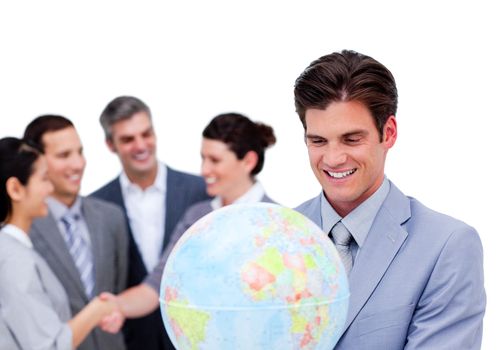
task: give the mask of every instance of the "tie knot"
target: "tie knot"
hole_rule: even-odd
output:
[[[340,220],[332,229],[331,232],[333,239],[334,243],[337,245],[349,246],[350,243],[353,238],[351,234],[345,226]]]
[[[71,212],[67,212],[61,219],[62,222],[64,223],[66,227],[70,227],[76,224],[77,220],[79,219],[79,215]]]

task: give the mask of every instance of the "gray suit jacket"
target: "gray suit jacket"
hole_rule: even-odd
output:
[[[70,313],[67,296],[62,286],[45,261],[37,252],[21,243],[14,238],[0,232],[0,350],[32,349],[49,350],[70,350],[72,346],[72,334],[67,322],[70,318]]]
[[[480,349],[483,319],[486,301],[483,274],[483,254],[479,236],[473,228],[460,221],[429,209],[413,198],[407,197],[390,182],[391,188],[375,219],[363,246],[359,251],[349,277],[351,298],[347,319],[342,335],[335,349],[376,350],[421,349]],[[321,227],[320,196],[301,204],[296,210],[304,214]]]
[[[0,350],[14,350],[19,349],[19,346],[16,341],[14,336],[8,328],[3,318],[4,317],[0,315]],[[1,305],[0,308],[1,310]]]
[[[155,289],[159,293],[162,275],[167,259],[177,242],[186,230],[202,217],[213,211],[211,204],[211,200],[207,200],[200,202],[193,205],[187,210],[181,220],[179,221],[174,230],[169,243],[162,255],[160,260],[152,272],[148,275],[144,281],[146,283]],[[275,202],[265,194],[260,202],[275,203]]]
[[[3,316],[1,314],[1,304],[0,306],[0,350],[7,350],[11,349],[14,350],[19,348],[19,346],[16,341],[14,336],[9,329],[8,329]]]
[[[95,294],[105,291],[117,293],[125,289],[128,259],[128,241],[127,228],[124,214],[120,208],[114,205],[94,198],[84,197],[82,201],[82,212],[89,231],[94,259],[95,275]],[[45,259],[64,287],[68,295],[72,315],[78,313],[89,301],[84,291],[80,278],[79,272],[68,250],[64,240],[52,215],[33,221],[30,236],[35,248]],[[80,350],[120,350],[125,349],[123,337],[121,333],[114,335],[106,333],[96,327],[78,348]]]

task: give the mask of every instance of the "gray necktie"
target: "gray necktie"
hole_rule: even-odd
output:
[[[64,238],[69,251],[74,261],[76,266],[80,273],[80,277],[85,290],[86,295],[90,298],[93,296],[95,282],[94,281],[93,260],[90,246],[83,238],[77,224],[78,216],[70,213],[68,213],[61,219],[65,227],[65,233]]]
[[[350,244],[353,238],[351,234],[340,220],[331,230],[332,238],[348,276],[353,264],[352,254],[351,253]]]

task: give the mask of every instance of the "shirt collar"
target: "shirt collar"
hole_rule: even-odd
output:
[[[56,221],[60,221],[69,211],[73,216],[80,217],[82,216],[82,201],[80,196],[78,196],[72,206],[68,208],[67,206],[59,201],[53,197],[48,197],[46,200],[48,206],[52,215]]]
[[[4,225],[1,229],[2,234],[6,234],[10,236],[29,248],[33,248],[32,242],[27,233],[26,233],[18,227],[11,224]]]
[[[339,215],[329,203],[323,192],[321,196],[321,208],[322,228],[324,232],[329,232],[336,223],[341,220],[345,226],[353,236],[358,246],[361,247],[365,241],[376,216],[390,189],[390,184],[386,177],[385,177],[381,185],[373,195],[372,195],[346,216],[343,218]]]
[[[158,167],[156,177],[154,183],[144,190],[155,189],[163,193],[166,192],[166,182],[167,176],[166,167],[162,163],[158,162],[157,167]],[[134,189],[139,189],[142,191],[139,186],[132,182],[130,180],[124,171],[122,171],[119,177],[119,181],[122,189],[127,192],[131,191]]]
[[[256,181],[249,190],[240,197],[233,202],[233,204],[252,203],[261,202],[265,194],[265,191],[262,184],[258,181]],[[215,210],[223,207],[221,196],[217,196],[211,201],[211,205],[214,211]]]

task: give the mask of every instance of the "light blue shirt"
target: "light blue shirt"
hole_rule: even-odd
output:
[[[79,218],[75,223],[78,227],[78,231],[82,237],[89,247],[91,246],[90,234],[83,215],[82,208],[82,202],[81,197],[78,197],[71,207],[67,208],[69,207],[52,197],[48,197],[46,201],[49,207],[51,215],[53,216],[58,226],[61,235],[65,238],[66,227],[61,219],[69,212],[75,216]]]
[[[354,260],[365,241],[378,212],[387,196],[390,189],[390,184],[386,177],[385,177],[380,187],[372,195],[346,216],[343,218],[336,212],[326,198],[323,191],[321,198],[321,216],[322,230],[327,233],[331,232],[332,227],[341,220],[350,233],[352,234],[353,240],[350,246]]]

